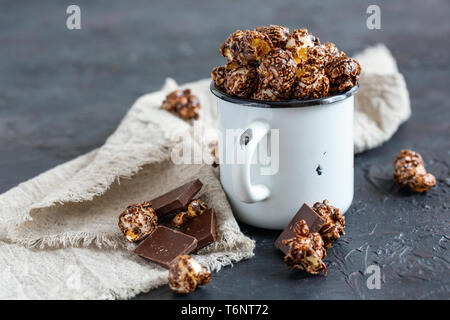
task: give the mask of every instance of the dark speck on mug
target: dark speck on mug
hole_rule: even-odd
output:
[[[316,169],[317,174],[320,175],[322,174],[322,168],[319,164]]]

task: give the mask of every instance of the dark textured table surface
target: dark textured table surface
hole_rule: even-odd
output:
[[[184,299],[234,299],[255,298],[278,299],[441,298],[450,299],[450,224],[449,211],[450,105],[449,101],[450,2],[446,0],[415,1],[209,1],[72,1],[82,8],[82,30],[68,31],[65,24],[67,3],[59,1],[0,1],[0,193],[44,171],[101,145],[114,130],[135,99],[142,94],[159,89],[166,77],[171,76],[181,83],[207,77],[212,67],[223,63],[217,49],[227,35],[234,30],[268,24],[279,24],[291,27],[307,27],[325,41],[332,41],[349,54],[381,41],[391,49],[408,84],[413,112],[411,119],[383,146],[356,156],[355,161],[355,195],[353,205],[347,213],[347,235],[329,250],[327,261],[329,269],[327,278],[288,270],[273,243],[278,233],[241,225],[242,230],[258,242],[254,258],[226,268],[215,274],[211,283]],[[390,180],[392,159],[401,148],[412,148],[424,156],[427,168],[437,176],[437,187],[423,196],[396,189]],[[382,278],[381,289],[369,290],[366,285],[365,267],[372,264],[380,265]],[[366,8],[375,2],[381,7],[381,30],[369,30],[366,26]],[[137,298],[148,299],[171,299],[176,297],[166,285]]]

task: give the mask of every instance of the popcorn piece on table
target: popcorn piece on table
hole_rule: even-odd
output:
[[[318,214],[324,219],[324,223],[319,231],[319,232],[323,239],[326,248],[330,248],[332,243],[336,240],[340,238],[341,235],[346,235],[344,230],[345,226],[345,218],[340,211],[340,209],[334,207],[329,204],[328,200],[324,200],[322,203],[316,202],[313,206],[313,210]]]
[[[188,255],[180,255],[171,263],[169,271],[169,287],[174,291],[180,294],[186,294],[191,292],[195,290],[198,285],[203,285],[208,283],[211,279],[211,273],[207,269],[194,259]]]
[[[284,258],[286,264],[300,270],[304,270],[311,274],[319,274],[323,272],[327,275],[327,269],[322,259],[326,257],[326,251],[324,247],[324,243],[319,233],[310,233],[307,224],[305,220],[300,220],[293,226],[294,238],[291,239],[283,240],[284,244],[289,246],[289,250],[287,254]]]
[[[121,231],[130,242],[135,242],[139,241],[143,239],[150,234],[156,229],[157,223],[157,217],[155,212],[151,206],[150,202],[143,202],[128,206],[119,216],[119,227]]]
[[[201,106],[199,101],[197,97],[191,93],[190,89],[186,89],[184,90],[176,90],[167,95],[165,100],[162,105],[162,108],[174,113],[178,115],[182,120],[198,119],[199,117],[198,111]]]
[[[416,192],[425,192],[435,186],[436,180],[434,176],[426,171],[422,156],[418,153],[411,150],[401,150],[397,155],[394,164],[394,182],[404,187],[407,187]]]

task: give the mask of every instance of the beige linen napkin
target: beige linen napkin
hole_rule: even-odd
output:
[[[179,87],[169,78],[162,90],[142,97],[137,100],[117,129],[100,148],[48,171],[14,188],[0,196],[0,224],[3,228],[0,237],[0,298],[59,299],[70,299],[129,298],[163,284],[167,283],[167,270],[134,255],[131,251],[134,246],[125,240],[118,227],[118,215],[128,204],[151,199],[197,177],[204,183],[199,197],[215,208],[217,221],[217,242],[199,251],[194,257],[215,272],[222,267],[253,256],[254,241],[242,234],[235,220],[225,195],[217,178],[217,170],[208,164],[186,165],[175,165],[171,160],[171,152],[183,143],[192,145],[194,151],[216,139],[214,131],[201,142],[195,134],[196,130],[202,130],[207,134],[208,128],[216,126],[217,117],[212,96],[203,93],[210,80],[200,81],[186,85],[198,95],[203,106],[200,119],[194,126],[159,108],[167,93]]]
[[[403,75],[398,71],[396,62],[388,49],[383,44],[379,44],[368,48],[355,56],[362,66],[362,73],[359,81],[360,85],[360,91],[355,97],[354,134],[354,149],[356,153],[377,147],[392,137],[402,123],[409,119],[411,112],[409,94]]]
[[[253,256],[254,242],[240,232],[217,176],[217,171],[206,163],[174,165],[171,156],[178,153],[182,146],[189,145],[195,150],[209,154],[209,145],[217,139],[216,99],[209,91],[210,78],[186,84],[201,101],[200,119],[192,125],[159,108],[167,93],[179,87],[171,78],[160,91],[145,95],[137,100],[116,130],[100,148],[54,168],[0,195],[0,298],[51,299],[77,299],[130,298],[167,282],[167,270],[134,255],[131,251],[134,246],[125,241],[117,226],[117,216],[128,204],[150,199],[197,177],[205,184],[199,197],[216,208],[218,241],[197,253],[195,257],[214,272],[222,267]],[[403,78],[398,72],[393,58],[383,45],[368,49],[358,56],[365,70],[360,78],[361,89],[356,98],[355,115],[355,151],[359,152],[379,145],[390,137],[410,114],[408,95]],[[383,67],[374,67],[378,63]]]

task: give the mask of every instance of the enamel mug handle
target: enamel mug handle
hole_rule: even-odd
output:
[[[233,166],[232,173],[232,180],[234,193],[242,202],[249,203],[257,202],[267,199],[270,195],[270,191],[266,186],[261,184],[253,185],[251,182],[251,162],[254,154],[261,139],[269,133],[270,127],[268,123],[260,121],[255,121],[245,128],[243,133],[235,144],[235,154],[242,153],[243,160]]]

